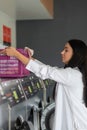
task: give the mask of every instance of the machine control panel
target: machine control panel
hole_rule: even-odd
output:
[[[24,101],[28,99],[36,94],[41,90],[44,89],[44,86],[47,90],[51,84],[52,86],[52,82],[55,83],[51,80],[47,79],[43,80],[37,77],[33,74],[31,74],[31,75],[23,77],[24,78],[12,79],[4,80],[1,82],[0,83],[0,104],[2,104],[7,101],[11,107],[15,106],[15,105]]]
[[[45,87],[47,88],[51,85],[53,84],[53,86],[55,82],[54,81],[49,79],[44,79],[46,80],[43,80]]]
[[[19,84],[18,80],[8,80],[10,81],[3,82],[1,83],[3,91],[4,94],[7,99],[8,102],[11,107],[19,103],[24,101],[25,99],[25,97],[20,85]]]
[[[1,83],[0,81],[0,104],[3,104],[4,102],[8,102],[11,107],[15,106],[16,105],[19,103],[20,103],[28,99],[32,96],[33,96],[44,87],[43,86],[41,83],[41,79],[40,79],[34,75],[30,74],[32,75],[24,77],[23,78],[15,79],[3,79]]]
[[[26,97],[28,99],[32,96],[36,94],[37,92],[43,88],[41,84],[41,83],[40,79],[34,76],[29,76],[31,77],[26,77],[20,80],[22,81],[20,82]]]

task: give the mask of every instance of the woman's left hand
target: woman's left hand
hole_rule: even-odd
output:
[[[9,56],[16,56],[17,50],[13,47],[6,47],[6,48],[0,51],[0,54],[3,54]]]

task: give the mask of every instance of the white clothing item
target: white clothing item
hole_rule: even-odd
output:
[[[39,77],[43,79],[47,79],[48,78],[53,80],[57,82],[56,91],[56,96],[55,100],[56,104],[55,111],[54,125],[53,130],[87,130],[87,109],[84,104],[83,99],[83,87],[84,87],[82,79],[82,75],[78,68],[77,67],[72,69],[72,68],[69,67],[64,69],[65,68],[50,67],[52,66],[46,65],[37,60],[30,60],[30,61],[26,67],[29,70],[34,73]]]
[[[29,56],[33,56],[34,54],[34,50],[28,47],[25,47],[24,50],[27,51]]]

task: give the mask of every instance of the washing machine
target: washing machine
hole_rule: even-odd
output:
[[[54,114],[48,114],[54,112],[54,105],[52,97],[52,92],[55,85],[55,82],[49,79],[43,80],[37,77],[33,74],[32,73],[28,76],[26,76],[21,78],[17,78],[11,79],[13,78],[7,79],[1,79],[0,82],[0,130],[34,130],[44,130],[50,128],[51,128],[51,118],[48,122],[49,122],[49,126],[47,126],[48,123],[46,125],[47,120],[52,117],[53,117]],[[50,99],[48,102],[48,98]]]

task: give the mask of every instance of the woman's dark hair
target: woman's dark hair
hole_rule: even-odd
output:
[[[84,87],[83,94],[83,98],[86,106],[87,108],[87,45],[81,40],[75,39],[71,39],[73,40],[69,40],[68,42],[71,47],[72,47],[73,51],[73,55],[67,66],[65,66],[65,68],[68,67],[73,67],[71,68],[75,67],[78,67],[81,72],[82,72],[83,76]]]

